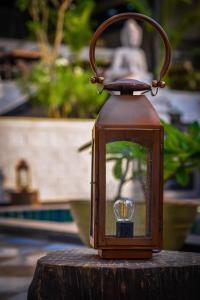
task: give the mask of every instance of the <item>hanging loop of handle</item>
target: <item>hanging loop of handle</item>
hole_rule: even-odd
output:
[[[171,49],[168,37],[166,33],[163,29],[156,21],[149,17],[145,15],[137,13],[133,13],[129,12],[131,13],[122,13],[114,16],[110,18],[105,21],[99,26],[94,34],[90,44],[89,54],[90,64],[92,69],[94,73],[94,75],[91,79],[92,84],[93,83],[98,83],[103,84],[104,80],[104,77],[99,73],[98,72],[96,64],[95,55],[95,49],[97,41],[100,36],[110,25],[119,21],[132,18],[136,20],[141,20],[145,21],[154,27],[159,33],[163,41],[165,48],[165,56],[163,64],[161,69],[160,74],[158,79],[152,81],[152,91],[155,87],[157,91],[159,87],[161,88],[165,87],[165,82],[161,80],[167,72],[170,64],[171,58]]]

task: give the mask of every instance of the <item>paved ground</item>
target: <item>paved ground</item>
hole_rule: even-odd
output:
[[[19,236],[14,236],[10,235],[0,234],[0,300],[25,300],[27,296],[27,290],[32,278],[35,268],[36,263],[39,258],[43,256],[47,253],[54,250],[62,250],[77,247],[77,245],[62,243],[54,242],[46,240],[34,239],[30,238],[26,238]]]

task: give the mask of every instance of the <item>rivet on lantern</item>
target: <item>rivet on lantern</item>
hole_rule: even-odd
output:
[[[152,83],[152,87],[157,87],[164,88],[166,85],[165,81],[163,81],[153,80]]]
[[[158,81],[157,80],[153,80],[152,83],[152,87],[158,87]]]
[[[99,77],[97,76],[92,76],[91,79],[91,83],[96,84],[97,83],[102,84],[104,81],[104,77],[100,76]]]
[[[161,81],[160,80],[159,85],[160,88],[164,88],[166,85],[167,84],[163,81]]]
[[[151,258],[153,251],[162,248],[162,232],[163,170],[163,127],[156,111],[144,93],[152,91],[152,87],[163,88],[166,84],[161,79],[167,71],[170,63],[171,51],[167,35],[159,24],[147,16],[135,13],[123,13],[112,17],[99,26],[93,37],[90,46],[90,61],[93,72],[97,75],[91,78],[91,83],[103,83],[103,77],[98,77],[96,72],[95,55],[95,48],[98,37],[111,24],[121,20],[132,18],[147,21],[159,32],[164,42],[166,52],[163,66],[160,73],[160,80],[154,80],[151,85],[135,80],[126,78],[104,84],[104,89],[110,92],[115,91],[119,94],[112,94],[102,108],[94,125],[92,137],[92,162],[91,209],[90,240],[91,246],[98,250],[99,257],[117,259],[121,258],[132,259],[138,259]],[[110,181],[110,169],[114,171],[118,185],[116,190]],[[113,162],[111,166],[106,165],[109,161]],[[134,92],[141,93],[134,96]],[[126,189],[121,189],[125,185]],[[130,194],[125,195],[126,191]]]

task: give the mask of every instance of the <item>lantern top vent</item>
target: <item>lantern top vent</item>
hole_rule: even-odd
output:
[[[27,162],[23,159],[21,159],[18,163],[16,167],[18,169],[25,168],[23,169],[28,169],[29,167]]]
[[[103,88],[109,91],[118,91],[122,94],[133,94],[134,91],[147,91],[151,90],[151,86],[150,85],[139,81],[134,79],[125,79],[127,78],[123,79],[117,80],[116,81],[109,83],[105,83]]]

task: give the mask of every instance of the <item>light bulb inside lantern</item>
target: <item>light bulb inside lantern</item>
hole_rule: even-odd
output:
[[[134,202],[133,200],[128,198],[121,197],[117,199],[114,204],[114,212],[118,223],[119,222],[131,222],[133,217],[134,211]]]

